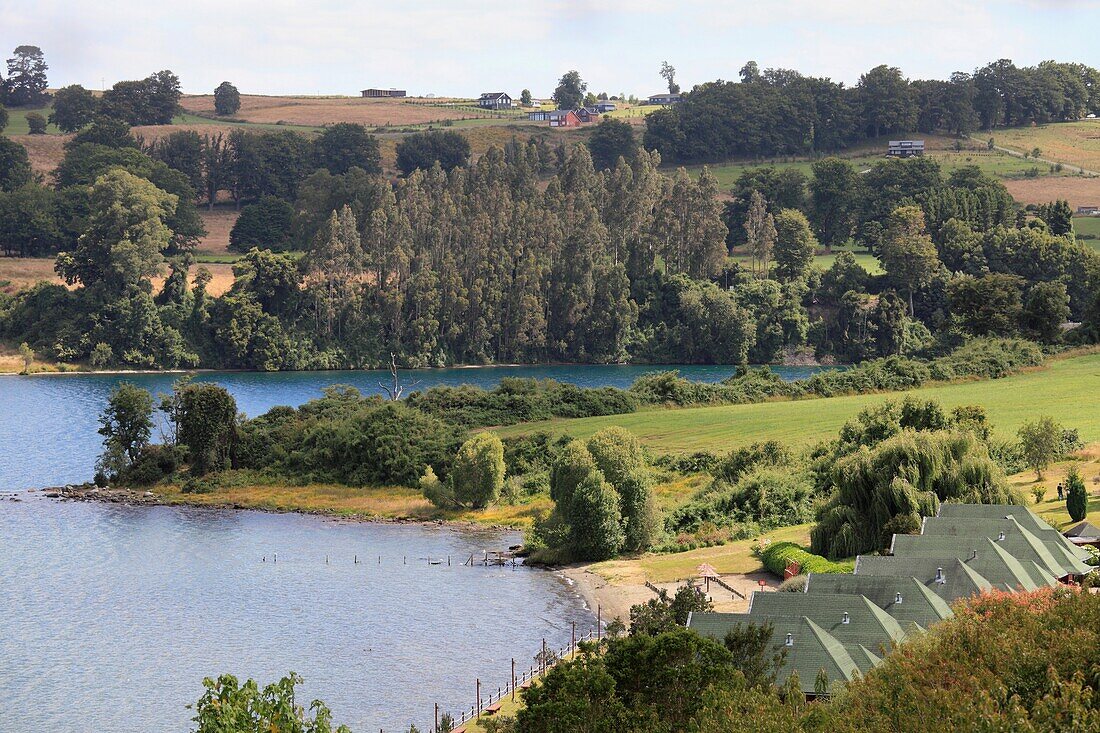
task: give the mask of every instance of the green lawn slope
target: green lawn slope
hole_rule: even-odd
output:
[[[637,434],[648,447],[662,453],[703,450],[724,451],[757,441],[775,439],[791,445],[804,445],[835,436],[841,425],[865,407],[901,397],[906,393],[875,394],[726,406],[679,409],[649,409],[634,414],[528,423],[500,429],[499,433],[506,437],[544,429],[584,438],[609,425],[619,425]],[[910,392],[921,397],[939,400],[946,408],[967,404],[984,405],[998,436],[1012,437],[1022,424],[1040,415],[1050,415],[1068,427],[1076,428],[1085,443],[1100,440],[1100,414],[1095,397],[1100,393],[1100,352],[1051,360],[1045,367],[1003,379],[935,385]]]

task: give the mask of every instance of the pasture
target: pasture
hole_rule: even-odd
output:
[[[997,145],[1024,153],[1039,147],[1041,158],[1049,159],[1100,173],[1100,119],[1074,121],[1026,127],[996,129],[990,133],[979,133],[984,137],[992,137]]]
[[[1003,438],[1013,437],[1022,424],[1041,415],[1049,415],[1070,428],[1076,428],[1086,443],[1100,440],[1100,413],[1086,396],[1100,391],[1100,352],[1052,359],[1047,366],[1003,379],[939,384],[904,393],[882,393],[725,406],[673,409],[652,408],[631,414],[579,419],[562,419],[500,428],[501,437],[519,435],[543,429],[585,438],[607,426],[618,425],[634,432],[655,453],[672,453],[704,450],[722,452],[759,441],[774,439],[795,446],[805,446],[834,436],[843,424],[865,407],[903,398],[906,393],[939,401],[948,409],[961,405],[979,404],[985,407],[996,435]]]

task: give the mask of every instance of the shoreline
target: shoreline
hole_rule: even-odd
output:
[[[150,490],[111,488],[102,488],[87,484],[71,485],[8,491],[0,491],[0,501],[5,500],[21,501],[20,496],[28,494],[56,501],[70,501],[150,507],[161,506],[190,508],[215,511],[249,511],[270,514],[291,514],[324,518],[364,524],[398,524],[443,527],[466,530],[522,532],[524,528],[506,524],[489,524],[460,519],[418,517],[406,515],[388,516],[358,512],[343,512],[318,508],[313,509],[301,507],[276,507],[246,504],[230,501],[221,502],[189,501],[185,499],[169,498]]]

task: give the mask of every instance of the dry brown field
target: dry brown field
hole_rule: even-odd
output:
[[[468,105],[450,107],[445,105],[456,100],[437,98],[370,99],[357,97],[277,97],[254,95],[241,95],[241,109],[233,117],[255,123],[321,126],[342,122],[358,123],[370,127],[412,125],[462,119],[491,117],[492,115],[470,109]],[[214,116],[213,95],[184,96],[180,101],[185,111],[205,116]]]
[[[1041,204],[1060,199],[1066,199],[1072,207],[1087,205],[1100,205],[1100,178],[1094,177],[1066,176],[1046,176],[1037,178],[1008,180],[1003,181],[1010,194],[1021,204]]]

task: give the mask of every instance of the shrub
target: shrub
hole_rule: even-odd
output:
[[[124,485],[151,486],[173,475],[185,461],[187,452],[183,446],[149,445],[142,448],[136,459],[119,474],[119,482]]]
[[[257,203],[244,206],[230,233],[229,249],[240,252],[247,252],[253,247],[278,251],[287,249],[290,245],[295,212],[293,206],[286,201],[274,196],[264,196]]]
[[[499,497],[505,474],[504,450],[500,438],[494,433],[486,432],[475,435],[463,444],[456,455],[451,474],[451,478],[455,499],[461,504],[476,509],[485,508]]]
[[[1066,504],[1068,512],[1072,521],[1077,522],[1084,520],[1087,514],[1088,495],[1079,471],[1074,466],[1066,476]]]
[[[26,113],[26,121],[28,125],[28,130],[31,135],[42,135],[46,134],[47,128],[47,119],[39,113],[35,112]]]
[[[807,551],[795,543],[791,542],[772,542],[759,552],[759,556],[765,568],[779,577],[783,577],[787,567],[792,562],[797,562],[800,567],[800,574],[839,574],[852,573],[855,564],[851,562],[834,562],[820,556]]]

